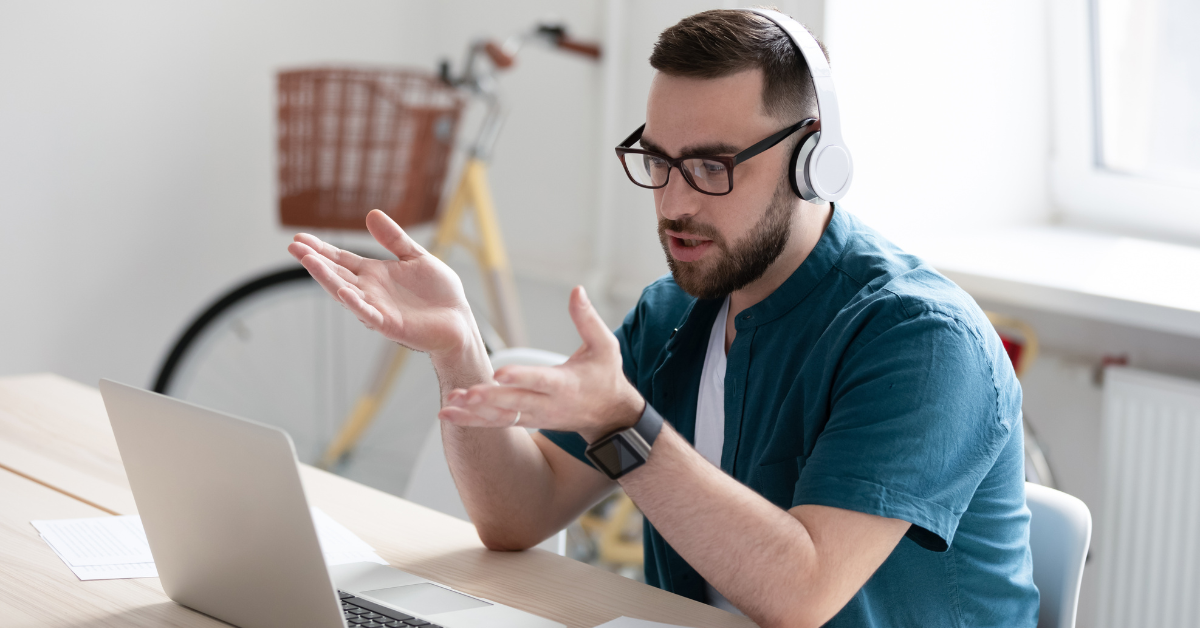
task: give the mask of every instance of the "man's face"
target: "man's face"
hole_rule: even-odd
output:
[[[678,171],[673,169],[667,186],[654,191],[659,235],[669,266],[678,285],[688,293],[701,298],[716,298],[738,290],[759,278],[783,250],[788,241],[796,201],[785,173],[793,142],[786,141],[734,167],[734,190],[725,196],[707,196],[690,187]],[[643,147],[674,157],[689,155],[733,155],[788,125],[761,112],[762,73],[757,69],[717,79],[693,79],[657,74],[652,84],[647,107],[647,123],[641,142]]]

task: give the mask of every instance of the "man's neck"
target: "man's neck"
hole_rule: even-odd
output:
[[[794,219],[791,223],[791,233],[784,250],[760,278],[730,295],[726,329],[726,351],[728,351],[736,334],[734,322],[740,312],[764,300],[784,283],[800,266],[813,250],[831,220],[833,204],[815,204],[800,200]]]

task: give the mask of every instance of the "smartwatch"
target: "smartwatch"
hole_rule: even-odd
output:
[[[644,464],[650,455],[651,447],[661,430],[663,422],[661,415],[647,402],[644,411],[636,424],[632,427],[619,430],[604,437],[592,444],[585,450],[585,454],[591,462],[611,479],[616,480]]]

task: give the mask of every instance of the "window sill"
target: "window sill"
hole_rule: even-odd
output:
[[[895,241],[910,252],[919,255],[977,299],[1191,337],[1200,339],[1200,248],[1054,226],[1025,226],[992,229],[987,231],[961,229],[919,233],[895,234]]]

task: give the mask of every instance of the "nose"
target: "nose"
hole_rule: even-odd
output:
[[[668,179],[667,185],[662,188],[655,190],[658,213],[662,218],[674,220],[695,215],[699,208],[699,200],[702,195],[688,184],[681,172],[672,172]]]

